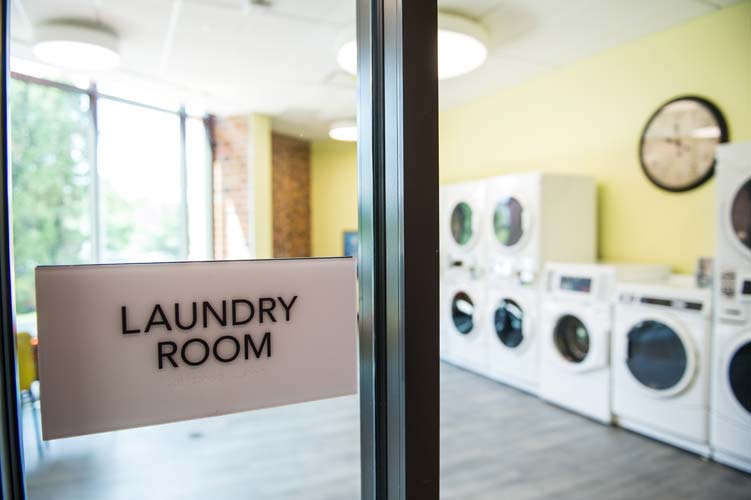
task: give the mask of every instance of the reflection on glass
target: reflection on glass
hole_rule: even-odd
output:
[[[18,342],[24,475],[29,500],[198,498],[303,499],[359,498],[359,399],[357,395],[232,415],[42,442],[37,432],[39,384],[35,374],[34,267],[39,264],[201,260],[209,258],[275,257],[294,247],[296,256],[341,254],[341,235],[357,229],[357,144],[331,141],[325,136],[332,120],[357,120],[356,80],[333,73],[337,63],[327,43],[355,24],[355,2],[331,2],[323,9],[315,2],[236,1],[150,2],[117,0],[89,5],[41,0],[24,9],[25,2],[13,2],[9,43],[13,43],[12,110],[15,257],[19,320],[29,315],[29,327],[20,320]],[[122,66],[105,72],[82,73],[72,68],[41,66],[32,57],[36,28],[51,16],[85,26],[102,23],[119,38]],[[70,368],[90,372],[95,382],[101,361]],[[184,372],[186,378],[202,377],[199,369]],[[89,410],[96,415],[96,392]],[[158,467],[144,467],[144,457]],[[164,397],[176,397],[167,386]],[[143,29],[133,29],[134,18]]]
[[[211,153],[206,128],[202,119],[188,118],[186,122],[186,161],[188,225],[188,260],[203,260],[211,258],[213,253],[211,236],[212,230],[212,221],[211,212],[207,209],[211,204]]]
[[[452,301],[452,319],[455,326],[458,331],[463,334],[469,334],[473,327],[474,304],[469,295],[464,292],[459,292],[454,297]]]
[[[26,323],[26,316],[35,310],[34,268],[38,265],[87,263],[92,259],[91,232],[91,208],[89,200],[90,172],[89,156],[92,127],[89,112],[89,99],[87,95],[13,79],[10,84],[11,130],[12,149],[13,241],[16,302],[19,323]]]
[[[501,342],[506,346],[512,348],[518,347],[524,339],[523,330],[523,311],[516,301],[509,299],[502,299],[495,311],[494,316],[494,322],[496,334]]]
[[[733,230],[740,241],[747,249],[751,250],[751,178],[742,185],[732,203],[731,210],[731,222]]]
[[[751,414],[751,342],[747,342],[738,349],[731,358],[728,371],[728,379],[733,394],[742,407]]]
[[[471,241],[473,234],[472,219],[473,215],[471,207],[465,202],[460,202],[454,209],[451,216],[451,234],[455,241],[460,245],[466,245]]]
[[[628,332],[627,366],[635,378],[644,385],[655,390],[664,390],[672,388],[682,380],[686,372],[688,361],[686,350],[679,336],[670,327],[659,321],[649,320],[637,324]]]
[[[519,201],[513,197],[508,197],[500,201],[495,208],[493,218],[493,223],[495,236],[498,242],[505,246],[509,247],[517,244],[523,235],[522,218],[523,207]]]
[[[582,362],[586,357],[589,351],[589,337],[587,329],[577,317],[570,315],[566,315],[558,320],[554,332],[554,339],[556,347],[562,356],[567,360],[576,363]]]

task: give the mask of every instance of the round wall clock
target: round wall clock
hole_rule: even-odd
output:
[[[651,116],[642,133],[640,144],[640,159],[642,168],[647,177],[660,188],[674,192],[686,191],[697,187],[705,182],[713,175],[715,162],[715,150],[718,144],[728,141],[728,129],[723,115],[713,103],[700,97],[688,96],[672,100],[664,104]]]

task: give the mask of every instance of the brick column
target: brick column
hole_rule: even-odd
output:
[[[274,257],[298,257],[311,255],[311,238],[310,175],[311,147],[310,142],[279,134],[273,132],[272,139],[273,216],[274,222],[273,242],[274,244]]]

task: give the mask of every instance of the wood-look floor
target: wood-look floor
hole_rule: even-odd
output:
[[[359,498],[359,410],[356,396],[249,413],[52,442],[41,461],[36,453],[28,414],[24,417],[28,490],[30,500],[94,500],[259,499],[349,500]],[[582,499],[716,500],[751,499],[751,476],[733,470],[623,430],[606,427],[543,402],[535,398],[448,365],[443,365],[441,395],[441,497],[445,499],[501,499],[505,500]]]

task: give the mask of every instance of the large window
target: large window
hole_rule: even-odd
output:
[[[14,75],[11,85],[11,116],[14,258],[19,328],[33,328],[34,296],[34,270],[37,265],[60,264],[199,260],[211,257],[210,150],[202,118],[100,95],[92,88],[86,89]]]

